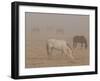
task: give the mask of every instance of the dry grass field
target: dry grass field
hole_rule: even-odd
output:
[[[76,60],[73,60],[67,56],[61,53],[61,51],[57,50],[53,50],[52,54],[49,56],[47,53],[46,42],[44,41],[45,42],[41,41],[34,41],[34,44],[29,45],[31,46],[26,46],[26,63],[25,61],[26,68],[42,67],[49,67],[64,66],[73,66],[88,65],[89,63],[89,51],[87,47],[87,49],[78,47],[74,49],[73,50],[73,55],[75,59]]]

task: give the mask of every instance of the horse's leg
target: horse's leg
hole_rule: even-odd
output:
[[[71,49],[67,49],[68,55],[72,60],[75,60],[72,54],[73,54],[72,50]]]
[[[64,54],[64,52],[65,51],[61,50],[61,54]]]
[[[47,43],[47,53],[50,57],[51,52],[51,48]]]
[[[75,42],[73,40],[73,46],[75,49]]]
[[[62,53],[66,55],[67,57],[67,52],[65,48],[63,48],[62,51]]]
[[[85,48],[87,48],[87,42],[85,40]]]
[[[81,44],[81,49],[83,46],[83,41]]]
[[[76,48],[77,43],[75,42],[73,42],[73,47]]]

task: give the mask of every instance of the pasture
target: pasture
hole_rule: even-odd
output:
[[[53,50],[52,54],[48,56],[47,51],[46,45],[46,41],[41,41],[43,40],[37,41],[34,40],[34,44],[30,44],[32,45],[26,47],[26,54],[25,67],[27,68],[42,67],[49,67],[64,66],[73,66],[88,65],[89,63],[89,52],[88,48],[86,49],[80,47],[80,46],[74,49],[74,48],[71,49],[73,50],[73,54],[72,54],[75,59],[75,60],[70,59],[69,57],[64,54],[60,53],[62,52],[58,50]],[[72,43],[71,46],[72,47]]]

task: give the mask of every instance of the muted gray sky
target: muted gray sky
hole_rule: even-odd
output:
[[[61,31],[63,31],[65,36],[69,35],[70,36],[79,35],[83,35],[87,37],[89,36],[89,15],[82,15],[66,14],[59,14],[43,13],[37,13],[29,12],[25,12],[25,19],[26,25],[25,23],[26,29],[26,33],[33,32],[33,34],[37,32],[34,32],[34,30],[38,32],[36,33],[39,34],[40,32],[41,36],[44,32],[45,34],[50,32],[52,35],[55,31],[56,33],[56,30]]]

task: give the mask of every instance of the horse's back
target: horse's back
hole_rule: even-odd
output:
[[[48,41],[49,43],[60,44],[66,44],[66,41],[65,40],[61,40],[53,39],[49,39]]]
[[[50,46],[55,46],[53,47],[59,48],[60,46],[60,49],[63,45],[63,47],[66,46],[66,41],[64,40],[50,39],[49,38],[48,43]]]

